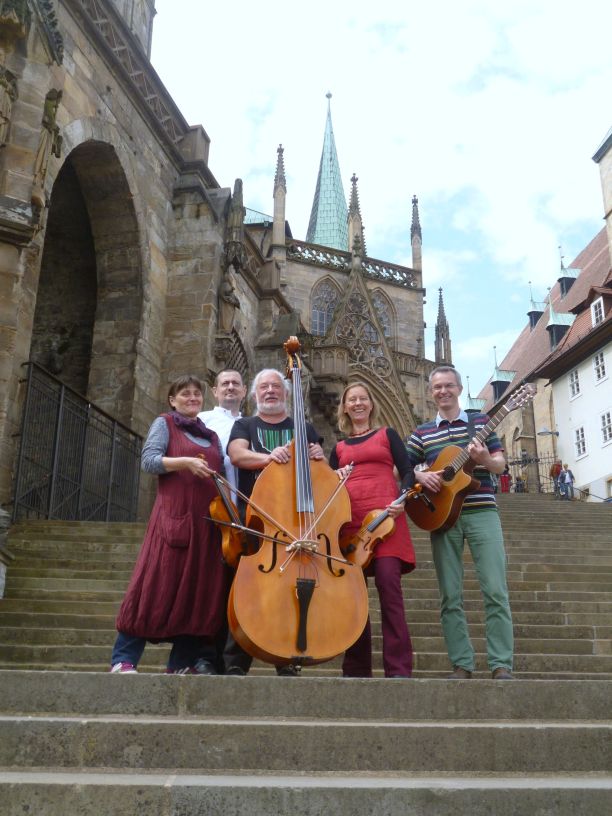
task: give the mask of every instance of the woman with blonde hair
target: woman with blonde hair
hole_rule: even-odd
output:
[[[396,524],[394,533],[378,544],[374,552],[374,558],[365,572],[366,577],[373,576],[379,595],[382,619],[383,649],[383,664],[386,677],[410,677],[412,673],[412,644],[405,618],[401,576],[415,569],[416,559],[403,506],[391,506],[400,492],[414,485],[414,473],[405,447],[398,433],[392,428],[379,425],[379,410],[370,388],[364,382],[352,382],[344,389],[338,408],[338,426],[347,438],[336,444],[330,455],[330,464],[342,477],[352,462],[353,468],[346,485],[351,500],[352,518],[350,523],[343,528],[343,535],[351,535],[358,531],[366,514],[376,509],[388,509]],[[355,644],[346,652],[343,664],[343,675],[347,677],[372,677],[371,631],[369,617],[364,631]],[[402,483],[398,488],[396,471]]]

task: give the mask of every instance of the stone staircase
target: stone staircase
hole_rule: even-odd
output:
[[[404,580],[407,612],[415,648],[415,680],[381,680],[379,639],[374,638],[377,680],[340,679],[339,660],[303,671],[301,679],[278,678],[263,664],[256,665],[248,678],[161,676],[168,646],[148,646],[137,677],[107,674],[116,613],[143,533],[143,526],[34,522],[13,526],[8,544],[16,557],[9,570],[5,600],[0,601],[0,812],[10,814],[224,814],[436,814],[608,814],[612,809],[612,506],[558,502],[547,496],[511,495],[499,497],[508,554],[508,573],[516,637],[515,683],[492,682],[486,669],[482,605],[471,563],[466,566],[466,604],[478,660],[477,681],[450,682],[443,679],[449,668],[438,621],[437,590],[426,533],[414,530],[419,568]],[[376,632],[379,611],[373,597],[372,616]]]

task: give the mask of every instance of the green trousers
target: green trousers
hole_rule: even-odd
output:
[[[513,632],[506,577],[506,557],[500,520],[496,508],[462,513],[457,522],[450,530],[431,534],[432,553],[438,581],[441,605],[441,621],[451,666],[460,666],[470,671],[474,670],[474,651],[469,636],[463,601],[463,582],[464,574],[463,559],[464,541],[468,542],[484,601],[488,665],[491,671],[499,667],[512,668],[513,654]]]

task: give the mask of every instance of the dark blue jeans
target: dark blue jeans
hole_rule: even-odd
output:
[[[215,645],[200,637],[191,635],[185,635],[172,638],[172,648],[168,657],[167,668],[173,671],[191,667],[201,658],[208,660],[214,664],[216,657]],[[142,656],[147,640],[141,637],[128,635],[122,632],[118,632],[111,658],[111,666],[123,661],[137,666]]]

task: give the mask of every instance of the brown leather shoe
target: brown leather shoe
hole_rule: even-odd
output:
[[[447,676],[447,679],[459,680],[468,679],[472,679],[472,672],[460,666],[454,666],[452,673]]]
[[[513,680],[514,678],[510,670],[503,667],[499,667],[492,671],[492,679],[497,680]]]

